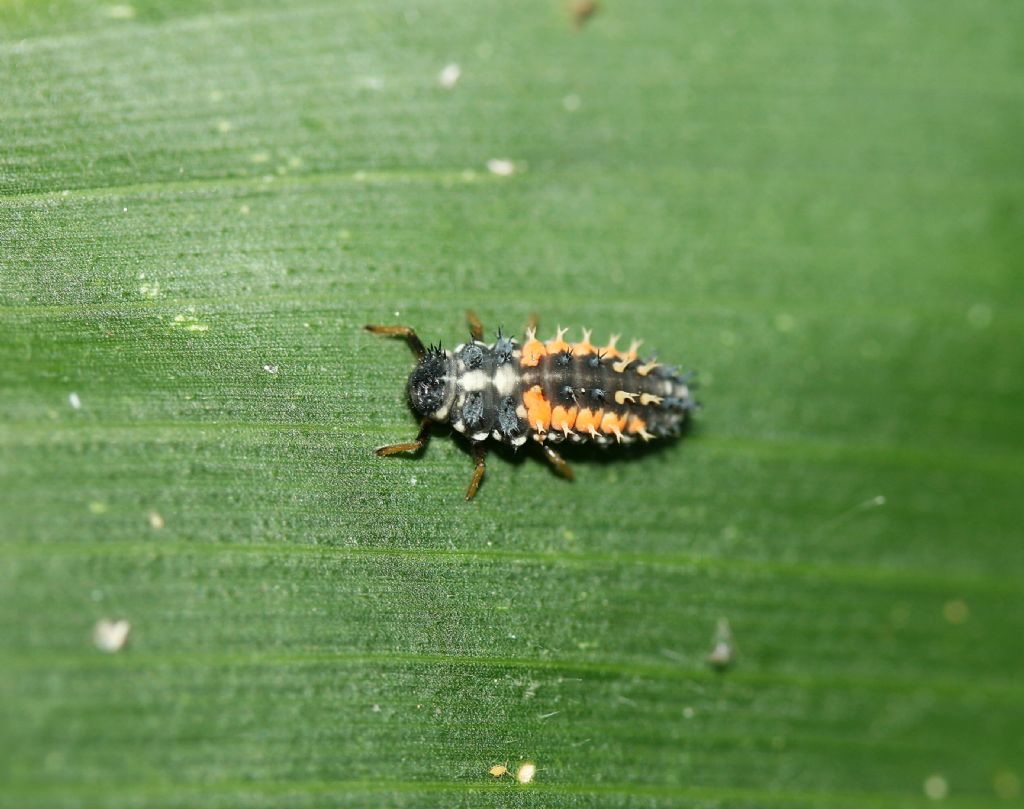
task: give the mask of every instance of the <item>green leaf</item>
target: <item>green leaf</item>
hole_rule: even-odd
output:
[[[1024,149],[1024,11],[1014,2],[612,2],[577,30],[560,2],[235,1],[15,2],[0,7],[0,794],[7,806],[639,806],[792,807],[997,806],[1019,797],[1024,776],[1021,577],[1024,572]],[[661,359],[700,369],[704,410],[684,441],[644,453],[571,454],[576,482],[559,480],[532,452],[493,453],[477,500],[462,502],[472,465],[465,447],[439,433],[422,457],[377,459],[370,449],[415,435],[403,390],[412,359],[403,344],[364,333],[363,323],[409,323],[427,340],[461,341],[468,306],[492,329],[516,330],[536,311],[545,331],[560,325],[643,337]],[[126,646],[106,654],[90,638],[99,620],[131,622]],[[721,618],[734,636],[731,666],[716,672],[707,662]],[[486,771],[536,763],[532,785]],[[462,71],[451,88],[438,78],[449,63]]]

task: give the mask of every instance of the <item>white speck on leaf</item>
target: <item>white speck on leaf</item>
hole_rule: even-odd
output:
[[[105,9],[105,13],[109,18],[114,19],[125,20],[132,19],[136,16],[136,12],[133,6],[126,4],[109,5]]]
[[[269,374],[277,374],[279,370],[279,366],[275,364],[263,364],[263,370]]]
[[[490,172],[498,176],[510,176],[516,172],[516,164],[512,160],[495,158],[487,161],[487,167]]]
[[[78,411],[81,407],[81,401],[79,395],[75,392],[71,392],[68,397],[68,402],[71,408]]]
[[[925,796],[932,800],[941,800],[946,798],[948,794],[948,784],[945,778],[940,774],[931,774],[924,782],[923,789]]]
[[[988,328],[993,319],[993,311],[991,306],[983,303],[975,303],[967,310],[967,321],[969,325],[976,329],[981,330]]]
[[[114,621],[107,619],[101,619],[94,627],[92,639],[95,646],[102,651],[109,653],[114,653],[119,651],[126,645],[131,628],[131,624],[125,620]]]
[[[458,81],[461,75],[461,69],[458,64],[452,63],[445,66],[439,74],[439,82],[444,89],[452,89]]]
[[[233,127],[232,123],[228,120],[224,119],[220,119],[217,123],[216,127],[218,132],[222,134],[226,134],[232,131]]]
[[[537,769],[535,764],[531,762],[524,762],[518,769],[516,775],[517,781],[521,784],[528,784],[532,782],[535,776]]]
[[[89,503],[88,508],[90,512],[95,515],[101,515],[107,512],[108,508],[105,502],[99,501],[93,501]]]
[[[707,658],[708,663],[717,669],[724,670],[733,662],[734,654],[734,641],[729,623],[726,618],[719,618],[717,625],[714,640],[714,646]]]
[[[165,526],[165,520],[157,511],[150,511],[148,515],[148,521],[150,526],[155,530],[162,530]]]

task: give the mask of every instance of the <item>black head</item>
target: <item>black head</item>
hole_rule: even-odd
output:
[[[453,387],[449,380],[449,360],[444,351],[438,347],[431,347],[419,361],[409,378],[408,385],[408,393],[412,408],[419,417],[430,417],[440,421],[445,420],[445,412]]]

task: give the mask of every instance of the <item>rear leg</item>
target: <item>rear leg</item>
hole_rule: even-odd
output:
[[[546,459],[558,474],[569,480],[574,480],[574,475],[572,469],[564,459],[553,447],[546,443],[541,443],[540,445]]]

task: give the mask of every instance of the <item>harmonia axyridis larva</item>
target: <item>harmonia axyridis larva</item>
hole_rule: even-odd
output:
[[[439,346],[425,347],[411,327],[366,325],[372,333],[405,337],[419,361],[408,379],[408,394],[413,411],[423,420],[416,440],[377,448],[379,457],[421,449],[429,440],[431,424],[442,423],[467,436],[473,447],[475,469],[465,499],[473,498],[484,474],[487,439],[493,439],[517,448],[533,438],[557,472],[570,479],[573,471],[551,445],[563,442],[593,442],[602,446],[675,437],[697,405],[692,397],[690,375],[639,357],[637,340],[625,351],[617,349],[615,335],[604,347],[593,346],[589,329],[578,343],[565,342],[566,329],[559,328],[554,338],[543,343],[536,336],[536,323],[527,327],[525,343],[498,333],[496,343],[482,343],[483,328],[473,312],[468,313],[471,341],[448,352]]]

